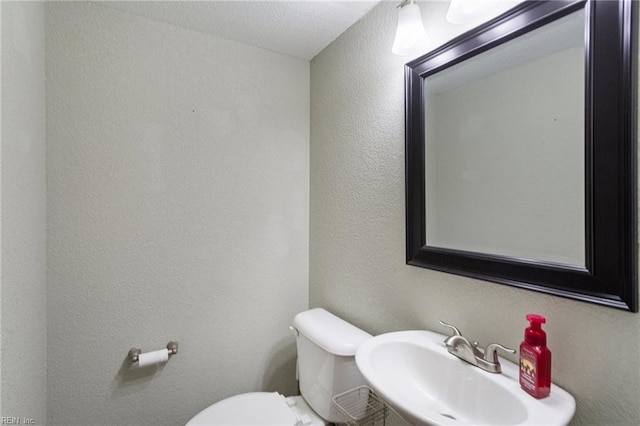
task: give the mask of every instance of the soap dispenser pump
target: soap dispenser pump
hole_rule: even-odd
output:
[[[544,398],[550,394],[551,378],[551,353],[549,349],[546,345],[546,333],[540,326],[547,321],[544,316],[534,314],[530,314],[525,317],[530,323],[529,327],[525,329],[525,337],[520,346],[520,372],[519,379],[521,387],[527,392],[536,398]]]

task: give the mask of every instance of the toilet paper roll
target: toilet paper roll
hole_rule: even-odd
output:
[[[159,364],[168,361],[169,357],[169,350],[167,348],[159,350],[140,354],[138,357],[138,367],[144,367]]]

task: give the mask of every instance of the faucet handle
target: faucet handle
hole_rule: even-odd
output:
[[[462,336],[462,334],[458,328],[450,324],[444,322],[440,320],[439,323],[444,326],[448,327],[452,329],[454,333],[454,335],[461,336]]]
[[[484,351],[484,357],[483,357],[485,361],[490,362],[494,364],[498,364],[499,362],[497,352],[498,348],[499,349],[506,352],[511,354],[515,354],[517,352],[513,349],[511,349],[496,343],[494,343],[487,346]]]

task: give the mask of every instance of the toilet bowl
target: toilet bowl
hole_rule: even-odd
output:
[[[188,422],[186,426],[225,425],[230,426],[234,425],[243,426],[258,425],[289,426],[324,426],[328,424],[322,419],[308,406],[303,398],[299,396],[291,397],[285,397],[277,393],[253,392],[232,396],[210,406],[199,413]]]
[[[321,308],[315,308],[298,314],[294,319],[293,325],[298,355],[298,371],[301,396],[286,397],[274,392],[255,392],[236,395],[217,402],[201,411],[188,422],[187,426],[219,425],[319,426],[337,422],[341,420],[332,406],[333,396],[366,384],[355,363],[355,352],[362,342],[372,336]]]

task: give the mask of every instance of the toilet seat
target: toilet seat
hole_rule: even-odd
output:
[[[277,393],[259,392],[252,392],[233,396],[220,401],[204,409],[190,420],[185,426],[223,425],[238,425],[248,426],[252,425],[269,426],[322,426],[326,424],[306,403],[302,397],[285,397]]]

